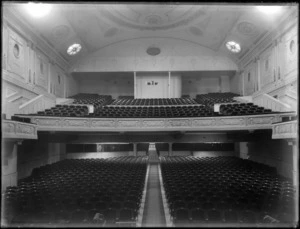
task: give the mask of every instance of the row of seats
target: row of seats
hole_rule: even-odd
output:
[[[147,167],[147,157],[128,157],[130,156],[104,159],[68,159],[49,165],[42,166],[34,169],[31,176],[21,180],[16,187],[8,187],[4,195],[4,216],[12,225],[17,224],[24,225],[42,223],[46,225],[75,224],[92,224],[97,213],[100,221],[106,225],[113,225],[121,221],[132,222],[136,221],[140,207],[142,198]]]
[[[295,204],[295,189],[290,181],[278,175],[276,169],[263,164],[234,157],[207,157],[178,156],[174,157],[160,157],[163,183],[168,204],[173,221],[177,225],[189,223],[193,224],[209,222],[218,223],[264,223],[264,217],[268,215],[282,222],[291,222],[293,218],[293,212]]]
[[[186,94],[185,94],[180,97],[182,98],[190,98],[190,95]]]
[[[196,101],[200,104],[208,105],[212,105],[216,103],[225,103],[236,102],[234,99],[234,97],[240,96],[237,94],[229,92],[224,92],[226,93],[215,93],[201,94],[197,94],[195,100]]]
[[[88,108],[87,106],[77,105],[56,105],[56,106],[49,109],[44,110],[46,111],[41,111],[37,112],[38,115],[51,116],[55,116],[74,117],[83,117],[87,115],[88,115]]]
[[[20,122],[31,123],[31,122],[30,118],[22,117],[15,116],[11,116],[11,120]]]
[[[134,96],[123,96],[121,95],[117,97],[120,99],[134,99]]]
[[[112,102],[110,105],[121,105],[140,106],[146,106],[159,105],[163,106],[170,105],[184,105],[197,104],[193,99],[187,98],[163,98],[143,99],[130,99],[124,98],[122,99],[118,99]]]
[[[37,115],[57,116],[74,117],[124,118],[149,118],[154,117],[161,118],[184,117],[196,117],[219,116],[252,115],[257,115],[261,114],[272,113],[272,110],[257,106],[252,103],[243,103],[221,104],[219,113],[214,111],[214,104],[219,103],[225,103],[234,101],[233,97],[237,95],[233,93],[208,93],[210,94],[197,95],[199,105],[195,100],[188,98],[160,99],[133,99],[123,98],[115,100],[112,100],[111,96],[106,95],[88,94],[79,94],[72,97],[75,98],[74,105],[58,105],[53,108],[38,112]],[[79,106],[73,106],[76,104],[94,104],[94,113],[88,114],[87,107],[84,108]]]
[[[89,114],[90,117],[109,118],[143,118],[154,117],[158,118],[181,117],[195,117],[214,116],[218,114],[204,106],[186,106],[178,107],[174,106],[162,107],[141,107],[137,108],[133,107],[114,107],[104,106],[93,113]]]
[[[112,96],[110,95],[102,95],[94,94],[80,93],[70,97],[68,97],[74,99],[73,104],[91,104],[93,105],[95,110],[104,105],[109,104],[110,104],[112,100]]]
[[[227,115],[231,116],[236,115],[248,115],[261,114],[270,113],[273,111],[270,109],[266,109],[263,107],[258,106],[253,104],[254,103],[235,103],[231,104],[221,104],[220,107],[220,114],[223,115]]]

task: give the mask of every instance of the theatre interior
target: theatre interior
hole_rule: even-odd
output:
[[[297,227],[299,222],[298,89],[299,3],[271,4],[196,3],[68,2],[7,2],[2,3],[2,76],[1,83],[2,137],[1,158],[2,164],[1,227],[230,227]]]

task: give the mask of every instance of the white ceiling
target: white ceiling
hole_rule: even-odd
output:
[[[45,18],[37,19],[32,18],[24,9],[20,4],[14,5],[15,9],[19,12],[21,17],[25,20],[59,52],[70,64],[90,53],[100,49],[113,43],[119,42],[130,39],[153,37],[170,37],[195,43],[213,50],[228,56],[234,60],[238,60],[263,36],[269,31],[273,29],[279,19],[291,8],[285,4],[281,13],[272,17],[265,15],[257,10],[255,6],[251,5],[227,5],[177,4],[115,4],[91,3],[64,4],[54,3],[52,10]],[[241,44],[242,51],[236,55],[226,50],[225,43],[230,40],[234,40]],[[76,42],[80,43],[83,47],[79,55],[71,56],[67,55],[66,51],[69,46]]]

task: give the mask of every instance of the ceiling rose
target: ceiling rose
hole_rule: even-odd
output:
[[[160,54],[161,51],[160,48],[152,46],[150,47],[148,47],[146,51],[148,55],[155,56],[159,54]]]
[[[203,34],[202,30],[197,27],[193,26],[189,28],[190,31],[193,35],[198,36],[203,36]]]
[[[145,19],[145,24],[153,26],[157,26],[162,24],[163,22],[162,18],[160,16],[156,15],[149,15],[151,16],[147,16]]]
[[[115,35],[117,35],[115,34],[119,31],[118,30],[117,28],[111,28],[109,29],[105,32],[104,37],[111,37]]]
[[[247,36],[251,36],[256,34],[256,29],[255,25],[249,22],[243,21],[245,22],[240,22],[237,27],[237,31],[242,34]]]

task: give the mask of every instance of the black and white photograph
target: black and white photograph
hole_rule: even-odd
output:
[[[1,228],[61,228],[152,227],[241,228],[245,227],[268,228],[299,228],[299,144],[298,140],[299,2],[171,2],[39,1],[1,1],[2,21],[1,136]]]

